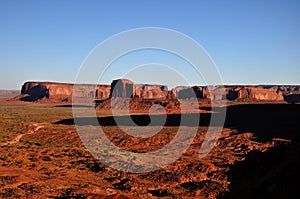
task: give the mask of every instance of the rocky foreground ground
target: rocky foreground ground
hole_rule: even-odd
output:
[[[201,119],[196,137],[188,149],[180,158],[164,168],[152,172],[136,174],[121,172],[105,165],[91,155],[83,145],[76,131],[72,117],[72,109],[68,106],[22,103],[2,100],[0,104],[0,146],[1,155],[0,162],[0,197],[5,198],[147,198],[151,197],[178,198],[299,198],[298,181],[300,176],[299,167],[300,137],[299,130],[300,106],[296,104],[246,104],[227,107],[227,115],[224,126],[219,138],[208,155],[200,158],[199,153],[203,140],[206,135],[211,115],[209,108],[202,108]],[[98,110],[100,123],[108,138],[116,145],[124,149],[138,153],[143,153],[156,150],[163,147],[173,139],[178,129],[178,115],[172,114],[172,120],[168,120],[167,124],[158,134],[146,139],[141,139],[124,134],[120,128],[116,126],[108,112]],[[138,124],[146,120],[148,115],[137,115],[132,117]],[[123,162],[116,160],[112,164],[122,166]],[[188,133],[190,127],[187,123],[184,127]],[[126,166],[134,166],[135,160]],[[86,126],[93,127],[87,122]]]

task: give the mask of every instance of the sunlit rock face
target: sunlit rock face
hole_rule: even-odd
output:
[[[96,89],[95,94],[96,99],[102,99],[100,100],[108,99],[110,96],[111,86],[109,85],[97,85]]]
[[[27,82],[22,86],[21,93],[23,95],[27,94],[28,95],[25,99],[25,102],[27,98],[28,100],[29,101],[33,101],[44,98],[51,99],[66,99],[71,97],[72,96],[73,88],[73,84],[58,83],[46,82]]]
[[[168,86],[164,85],[155,85],[145,84],[141,84],[136,86],[136,96],[143,99],[166,99],[168,96]]]
[[[228,100],[247,101],[284,101],[283,93],[279,90],[278,90],[277,86],[228,86],[226,89],[226,97]]]
[[[54,101],[71,101],[73,93],[74,84],[61,83],[47,82],[27,82],[22,86],[21,93],[23,95],[28,95],[24,98],[21,98],[25,101],[34,101],[45,98]],[[97,85],[87,84],[83,84],[78,87],[76,94],[75,92],[73,96],[80,97],[92,97],[98,99],[104,100],[109,98],[110,92],[110,85]]]
[[[190,87],[186,86],[179,86],[173,89],[169,90],[167,85],[143,84],[137,84],[127,79],[118,79],[112,81],[111,85],[81,84],[79,85],[79,89],[77,89],[75,94],[73,90],[74,84],[49,82],[27,82],[22,86],[20,99],[24,101],[36,101],[42,99],[47,99],[54,102],[58,102],[62,101],[71,102],[72,96],[93,98],[97,100],[105,100],[111,98],[137,98],[145,100],[151,99],[158,100],[165,100],[184,99],[195,98],[207,100],[224,100],[242,102],[256,102],[260,101],[264,102],[268,101],[273,102],[277,102],[300,103],[300,86],[275,86],[277,85],[259,86],[233,85],[227,86],[194,86]]]
[[[251,89],[251,98],[258,100],[266,101],[283,101],[284,99],[282,93],[283,92],[278,91],[276,87],[267,88],[261,87],[257,87],[253,89]]]
[[[278,86],[220,86],[197,86],[189,87],[179,86],[172,90],[178,99],[185,99],[195,97],[202,99],[208,98],[214,100],[225,100],[225,99],[233,101],[284,101],[284,97],[283,92],[278,89]],[[289,90],[286,87],[285,90]]]

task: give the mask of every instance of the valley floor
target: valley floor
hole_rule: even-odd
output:
[[[62,106],[13,102],[1,99],[0,104],[0,198],[127,198],[145,198],[154,197],[179,198],[299,198],[297,179],[299,179],[300,127],[298,122],[300,117],[300,106],[285,104],[246,104],[227,107],[227,118],[220,137],[207,156],[200,158],[199,152],[208,128],[210,111],[204,112],[197,133],[193,142],[180,158],[166,167],[153,172],[137,174],[121,172],[107,166],[94,158],[84,146],[80,139],[73,122],[72,107]],[[157,134],[147,139],[140,139],[124,134],[120,128],[112,123],[108,112],[97,111],[103,119],[99,118],[103,125],[103,130],[109,139],[116,145],[126,150],[143,153],[156,150],[163,147],[173,139],[178,129],[174,119]],[[136,121],[143,120],[145,116],[137,116]],[[113,164],[117,165],[123,163],[117,160]],[[185,129],[187,133],[191,127],[187,125]],[[133,160],[131,167],[138,163]],[[207,137],[208,141],[215,138]]]

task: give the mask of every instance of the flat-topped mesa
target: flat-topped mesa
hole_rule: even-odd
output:
[[[167,99],[168,95],[168,86],[164,85],[153,85],[145,84],[141,84],[136,86],[135,95],[135,97],[138,97],[144,99]]]
[[[198,98],[202,99],[207,97],[207,89],[206,87],[196,86],[191,87],[185,86],[177,86],[176,88],[172,89],[172,91],[177,98],[180,99],[197,98]]]
[[[52,101],[62,102],[66,102],[71,101],[72,97],[74,84],[63,83],[45,82],[27,82],[22,86],[21,93],[23,95],[28,95],[26,96],[21,98],[21,100],[26,101],[35,101],[45,98],[43,99],[48,99]],[[108,85],[100,85],[85,84],[81,85],[80,86],[80,91],[76,92],[76,96],[81,97],[94,97],[97,99],[105,99],[109,98],[110,90],[110,86]]]
[[[288,86],[278,86],[278,90],[282,92],[284,94],[288,94],[286,95],[291,94],[300,94],[300,86],[296,86],[290,85]]]
[[[191,87],[183,86],[179,86],[171,90],[168,90],[168,86],[164,85],[138,84],[126,79],[118,79],[112,81],[111,85],[81,84],[74,95],[78,97],[85,97],[94,98],[98,100],[105,100],[112,97],[127,98],[138,98],[148,100],[148,99],[159,100],[171,100],[195,98],[209,100],[225,100],[241,102],[253,102],[264,101],[277,102],[300,103],[300,86],[245,86],[241,85],[221,86],[195,86]],[[73,88],[75,84],[47,82],[26,82],[22,87],[21,92],[22,96],[18,99],[25,101],[36,101],[42,99],[48,99],[52,102],[72,102]]]
[[[127,79],[118,79],[113,81],[111,84],[111,92],[110,97],[112,98],[116,97],[125,98],[132,98],[132,97],[144,99],[166,99],[168,95],[168,86],[164,85],[160,85],[140,84],[136,84],[131,81]]]
[[[68,97],[72,95],[73,85],[73,84],[58,83],[46,82],[27,82],[22,86],[21,93],[23,95],[27,94],[29,96],[22,98],[22,100],[27,101],[35,101],[43,98],[54,99],[66,99],[66,101]]]
[[[110,98],[120,97],[121,98],[130,98],[134,96],[135,96],[135,92],[136,88],[135,84],[131,81],[127,79],[116,79],[118,80],[113,80],[111,84]]]
[[[280,101],[278,102],[284,101],[284,97],[282,92],[278,90],[277,86],[271,86],[267,87],[261,86],[234,86],[230,87],[226,87],[226,93],[227,93],[226,97],[228,100],[245,101]]]
[[[73,95],[77,97],[87,97],[94,98],[100,100],[104,100],[109,98],[110,94],[110,85],[103,85],[85,84],[79,84],[77,88],[75,89],[76,91]]]
[[[178,99],[185,99],[189,98],[196,97],[200,99],[223,100],[227,99],[231,101],[246,101],[248,102],[265,101],[284,102],[284,94],[281,90],[290,90],[284,86],[280,90],[278,86],[220,86],[192,86],[194,87],[179,86],[172,90],[172,91]],[[296,87],[293,91],[298,89]]]

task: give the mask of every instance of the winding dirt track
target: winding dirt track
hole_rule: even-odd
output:
[[[43,128],[44,126],[37,123],[35,124],[33,124],[36,128],[33,130],[27,133],[21,134],[16,136],[13,140],[6,142],[0,145],[2,145],[2,146],[14,144],[20,141],[20,140],[24,135],[28,135],[36,133],[39,129]]]
[[[27,175],[31,173],[31,171],[25,169],[17,168],[1,168],[0,171],[0,176],[14,176],[18,177],[19,182],[18,182],[11,184],[5,185],[4,188],[16,188],[23,184],[29,183],[33,180],[25,175]],[[19,142],[24,135],[28,135],[36,133],[38,130],[44,127],[43,125],[36,123],[32,125],[36,127],[28,133],[21,134],[16,136],[13,140],[0,144],[2,146],[14,144]]]

